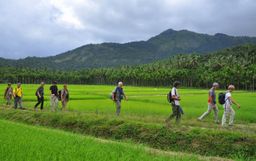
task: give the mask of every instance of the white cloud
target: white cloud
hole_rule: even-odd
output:
[[[213,34],[217,32],[221,32],[232,35],[241,35],[256,36],[256,9],[256,2],[253,0],[214,0],[137,0],[129,0],[125,1],[119,0],[21,0],[7,0],[9,1],[0,0],[0,57],[17,58],[28,56],[44,56],[56,54],[69,50],[88,43],[115,42],[125,42],[137,40],[145,40],[167,29],[171,28],[179,30],[184,29],[192,30],[197,32]]]
[[[50,3],[52,6],[56,8],[59,12],[60,13],[55,13],[55,15],[53,15],[55,20],[58,24],[63,26],[64,27],[78,29],[84,29],[85,27],[83,23],[80,19],[76,14],[72,6],[68,6],[65,2],[66,1],[58,0],[51,0]],[[79,2],[82,3],[82,1]]]

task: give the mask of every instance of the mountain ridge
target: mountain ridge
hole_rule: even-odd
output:
[[[87,44],[60,54],[54,56],[44,57],[28,57],[16,60],[0,58],[0,66],[24,67],[33,68],[45,68],[67,70],[73,70],[86,68],[117,67],[123,65],[134,65],[150,63],[159,60],[165,59],[178,54],[190,54],[192,53],[205,54],[223,49],[245,44],[256,44],[256,37],[240,36],[231,36],[221,33],[217,33],[213,35],[198,33],[187,30],[181,30],[177,31],[172,29],[165,30],[158,35],[152,37],[145,41],[136,41],[124,43],[112,43],[110,42],[98,44]]]

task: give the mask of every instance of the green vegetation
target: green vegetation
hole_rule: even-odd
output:
[[[54,161],[59,161],[57,160],[66,161],[78,160],[81,161],[85,160],[96,161],[107,161],[114,160],[125,161],[129,160],[138,161],[146,161],[150,160],[159,161],[173,161],[177,160],[190,161],[194,161],[198,160],[198,157],[190,155],[185,155],[181,156],[175,155],[166,155],[146,152],[142,146],[135,146],[130,144],[126,144],[110,142],[102,140],[98,140],[80,135],[70,133],[57,130],[35,127],[0,120],[0,127],[1,131],[0,136],[0,155],[1,161],[15,161],[19,160],[32,161],[43,161],[47,160]],[[207,160],[205,158],[200,160]]]
[[[169,89],[165,88],[133,87],[125,87],[125,91],[129,99],[126,103],[124,100],[120,117],[114,117],[115,109],[114,105],[109,98],[109,93],[113,90],[114,86],[92,86],[70,85],[69,87],[71,100],[68,107],[69,111],[53,113],[48,112],[49,104],[47,93],[49,86],[45,86],[46,98],[46,108],[44,112],[37,112],[31,111],[35,101],[34,91],[36,90],[37,85],[23,85],[25,97],[23,102],[26,108],[31,109],[25,111],[4,109],[0,111],[0,118],[35,125],[41,125],[49,127],[62,129],[82,134],[117,140],[122,140],[145,144],[151,147],[159,149],[194,153],[203,155],[214,156],[218,156],[236,159],[249,160],[255,158],[256,145],[255,108],[255,93],[240,91],[235,91],[233,94],[234,98],[241,104],[241,109],[238,110],[234,108],[236,111],[235,125],[231,128],[222,128],[218,125],[213,123],[213,116],[209,116],[205,121],[201,122],[196,121],[196,118],[206,110],[207,102],[207,90],[193,89],[181,89],[180,92],[182,99],[182,104],[185,114],[182,119],[181,126],[171,125],[170,128],[165,127],[164,121],[168,116],[171,111],[166,99],[166,95]],[[222,116],[223,108],[219,107],[220,110],[219,117]],[[4,90],[4,85],[0,85],[0,90]]]
[[[233,83],[238,89],[255,90],[256,86],[256,45],[247,45],[224,50],[222,51],[207,55],[198,55],[194,54],[190,55],[180,55],[170,58],[172,59],[156,62],[151,64],[135,66],[135,67],[124,66],[119,68],[110,68],[88,69],[77,71],[63,71],[45,70],[21,68],[5,67],[0,68],[1,79],[3,83],[8,81],[13,82],[20,81],[24,83],[38,83],[42,80],[49,82],[56,80],[59,82],[73,83],[78,84],[112,84],[119,80],[121,80],[130,85],[151,86],[168,86],[175,80],[180,80],[185,87],[208,87],[212,82],[216,81],[220,83],[223,88],[230,83]]]
[[[158,149],[178,151],[211,156],[218,156],[231,158],[250,159],[255,159],[256,146],[256,138],[255,134],[247,134],[236,131],[230,131],[210,129],[204,129],[193,127],[185,127],[181,128],[177,127],[169,128],[152,124],[138,123],[132,121],[115,118],[109,118],[93,114],[81,114],[73,112],[71,113],[51,113],[47,112],[37,113],[30,111],[1,110],[0,114],[0,118],[35,125],[41,125],[70,131],[102,138],[120,140],[127,140],[138,143],[142,143]]]
[[[170,106],[167,102],[166,95],[170,89],[168,88],[139,87],[132,87],[128,86],[124,88],[129,100],[122,102],[123,106],[121,113],[121,117],[132,117],[132,120],[137,119],[147,122],[159,123],[162,124],[164,120],[169,114],[171,110]],[[91,113],[106,114],[112,116],[115,112],[115,105],[109,98],[110,93],[114,90],[114,86],[92,85],[70,85],[68,86],[70,93],[70,101],[68,105],[68,110]],[[185,111],[184,120],[194,120],[207,109],[208,90],[200,89],[180,89],[179,92],[182,98],[181,104]],[[235,122],[238,123],[256,123],[255,114],[256,111],[255,106],[255,100],[256,94],[252,92],[240,91],[234,91],[233,96],[241,105],[241,109],[234,108],[237,112]],[[23,85],[24,95],[23,103],[24,107],[32,109],[36,102],[35,92],[39,85]],[[45,85],[45,97],[46,101],[45,103],[46,109],[50,109],[49,96],[50,92],[49,89],[49,85]],[[223,107],[219,105],[219,113],[220,120],[223,112]],[[1,84],[0,87],[0,91],[4,91],[6,85]],[[0,104],[4,104],[4,100],[0,98]],[[59,89],[61,89],[63,85],[58,85]],[[207,120],[213,120],[210,116]],[[222,89],[216,92],[224,91]]]
[[[177,31],[170,29],[146,41],[133,42],[122,44],[114,43],[92,44],[86,45],[59,55],[43,58],[29,57],[25,59],[17,60],[12,60],[0,59],[0,66],[4,67],[9,66],[18,67],[16,68],[25,67],[34,69],[37,68],[46,68],[58,70],[60,69],[71,70],[87,68],[114,67],[124,65],[137,65],[149,63],[168,58],[177,54],[186,54],[195,53],[204,54],[217,51],[226,48],[247,44],[256,44],[256,38],[246,37],[235,37],[222,34],[217,34],[213,36],[205,34],[200,34],[185,30]]]
[[[256,160],[256,137],[255,100],[256,94],[247,90],[255,91],[256,87],[256,45],[250,45],[236,46],[249,43],[256,44],[256,38],[242,37],[231,37],[220,33],[213,36],[194,33],[184,30],[180,31],[168,30],[146,41],[128,43],[124,44],[106,43],[95,45],[87,45],[56,56],[44,58],[28,58],[20,60],[7,60],[0,58],[0,83],[13,82],[29,83],[22,86],[24,92],[23,105],[27,110],[16,110],[6,107],[4,100],[0,98],[0,119],[10,120],[14,122],[0,120],[0,160],[114,160],[216,160],[224,158],[206,158],[198,155],[223,157],[241,160]],[[222,90],[232,82],[239,90],[231,95],[241,104],[241,109],[234,108],[236,112],[235,123],[234,127],[223,128],[218,124],[214,124],[212,115],[201,122],[196,120],[207,108],[208,90],[195,88],[209,88],[214,81],[220,82]],[[49,85],[45,85],[45,110],[37,112],[33,110],[36,100],[35,91],[39,85],[31,85],[43,81],[49,83],[55,80],[60,83],[79,84],[102,84],[100,85],[69,85],[70,99],[68,106],[68,111],[49,113]],[[181,97],[181,104],[185,113],[182,117],[182,123],[178,125],[173,124],[166,126],[164,122],[171,112],[171,108],[166,99],[166,94],[171,90],[163,86],[170,86],[174,80],[179,80],[185,88],[179,90]],[[106,86],[106,84],[114,84],[120,80],[126,84],[125,92],[129,100],[122,102],[121,117],[115,117],[115,104],[108,98],[115,86]],[[69,131],[67,132],[14,123],[20,122],[32,125],[37,125]],[[110,141],[89,138],[81,135],[87,135],[113,140]],[[220,120],[224,109],[219,105],[219,118]],[[141,145],[131,145],[135,143],[140,143],[155,149],[146,148]],[[6,84],[0,84],[0,91],[4,91]],[[190,154],[176,154],[176,152],[194,153]],[[220,51],[216,51],[227,47],[234,47]],[[112,141],[124,141],[125,143],[116,143]],[[154,87],[135,87],[137,86],[156,86]],[[184,52],[185,55],[176,55]],[[170,155],[170,150],[175,152]],[[67,133],[73,132],[78,134]]]

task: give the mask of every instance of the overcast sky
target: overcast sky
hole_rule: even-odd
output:
[[[7,0],[0,0],[0,57],[9,58],[23,58],[29,56],[44,56],[55,55],[89,43],[116,42],[122,43],[131,41],[142,40],[146,40],[151,37],[158,34],[167,29],[171,28],[177,30],[186,29],[197,32],[210,34],[221,33],[232,35],[236,35],[256,36],[256,0]]]

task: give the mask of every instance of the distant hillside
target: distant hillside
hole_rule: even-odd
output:
[[[122,44],[114,43],[90,44],[75,49],[58,55],[44,58],[30,57],[18,60],[12,60],[0,59],[0,66],[9,66],[20,67],[39,68],[62,69],[68,70],[88,68],[109,67],[114,67],[124,65],[133,65],[149,63],[159,60],[164,59],[177,54],[186,54],[195,53],[204,54],[215,51],[244,44],[256,44],[256,37],[236,37],[223,34],[215,34],[214,36],[205,34],[201,34],[185,30],[177,31],[170,29],[154,37],[153,37],[146,41],[131,42]]]
[[[235,85],[239,89],[256,90],[256,45],[244,45],[231,48],[229,48],[216,52],[205,55],[192,54],[180,55],[175,55],[168,59],[157,61],[153,63],[133,66],[125,66],[113,68],[98,68],[68,71],[64,71],[45,69],[20,68],[8,67],[0,67],[0,82],[17,82],[19,81],[23,83],[40,83],[41,80],[49,83],[56,79],[59,83],[80,84],[114,84],[118,81],[124,81],[126,85],[153,86],[170,86],[170,84],[176,80],[182,81],[182,86],[189,87],[208,87],[215,81],[219,82],[222,88],[231,83]]]

